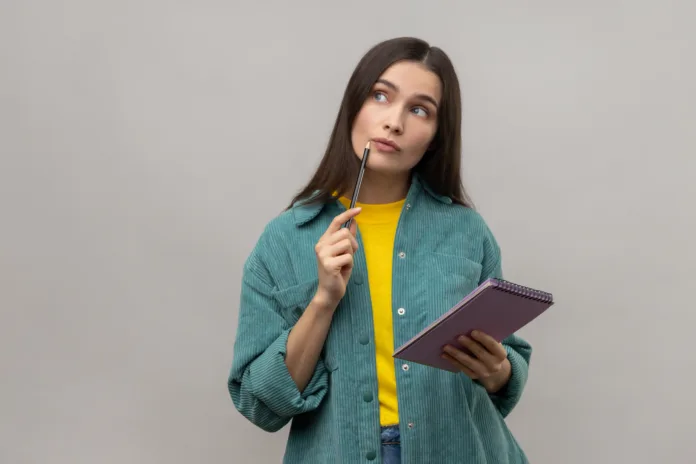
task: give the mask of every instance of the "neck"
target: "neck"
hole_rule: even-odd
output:
[[[402,175],[387,175],[376,173],[373,171],[366,170],[364,174],[360,190],[358,201],[364,204],[381,204],[392,203],[404,199],[407,195],[410,185],[410,173],[405,173]],[[348,196],[352,195],[352,192]]]

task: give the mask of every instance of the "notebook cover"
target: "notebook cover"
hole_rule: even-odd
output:
[[[460,372],[448,361],[441,358],[442,349],[447,343],[466,351],[457,340],[460,335],[467,335],[477,329],[483,331],[499,341],[511,335],[537,317],[554,304],[552,294],[522,287],[499,279],[488,279],[452,308],[395,351],[392,357],[454,372]],[[518,291],[515,287],[522,289]]]

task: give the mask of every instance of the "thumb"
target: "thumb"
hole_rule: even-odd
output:
[[[350,229],[349,229],[352,235],[355,237],[357,236],[357,224],[354,218],[352,222],[351,221]]]

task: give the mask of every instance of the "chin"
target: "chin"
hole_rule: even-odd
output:
[[[410,166],[406,166],[400,165],[393,163],[386,163],[375,160],[375,162],[371,159],[369,159],[367,165],[368,169],[376,174],[385,175],[395,176],[399,176],[409,172],[412,168]]]

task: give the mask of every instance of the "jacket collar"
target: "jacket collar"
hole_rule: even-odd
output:
[[[295,223],[299,227],[309,222],[318,216],[321,211],[325,208],[327,204],[317,203],[310,203],[311,199],[305,200],[301,200],[293,204],[291,208]],[[451,204],[452,200],[450,197],[436,193],[422,178],[418,173],[414,173],[407,197],[407,201],[410,202],[424,191],[429,195],[438,201],[445,204]]]

